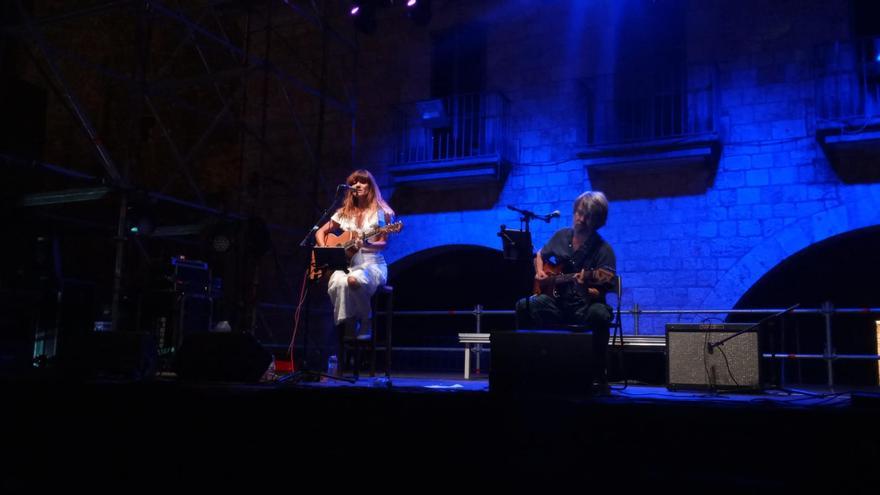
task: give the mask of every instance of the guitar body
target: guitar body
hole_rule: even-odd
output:
[[[345,231],[338,235],[328,233],[324,240],[326,247],[345,247],[346,244],[352,244],[358,237],[357,233],[350,231]],[[356,253],[356,249],[350,248],[346,250],[346,254],[349,259]]]
[[[546,279],[534,279],[533,294],[535,295],[546,294],[554,297],[558,297],[557,287],[566,284],[575,284],[587,288],[587,294],[592,296],[595,289],[604,285],[611,281],[615,276],[614,272],[604,268],[599,268],[591,270],[584,269],[579,272],[566,274],[562,272],[562,266],[554,264],[546,261],[543,266],[543,270],[547,277]],[[585,282],[581,285],[577,279],[578,275]]]
[[[403,227],[402,222],[398,221],[383,227],[377,227],[367,232],[362,236],[355,232],[351,231],[345,231],[337,235],[329,232],[324,239],[324,246],[329,247],[340,247],[345,248],[346,255],[349,260],[357,253],[356,240],[370,240],[381,235],[395,234],[400,232]],[[317,266],[315,260],[313,251],[309,271],[309,276],[310,280],[315,281],[320,279],[329,273]]]
[[[543,266],[544,271],[547,275],[547,279],[534,279],[533,292],[534,295],[547,294],[555,297],[557,296],[556,287],[559,276],[563,275],[561,266],[553,264],[549,262],[545,262]]]
[[[324,243],[324,247],[344,247],[347,243],[350,247],[346,249],[346,258],[350,261],[352,257],[356,254],[357,250],[351,246],[358,237],[357,233],[350,231],[345,231],[338,235],[329,233],[325,236]],[[309,275],[309,279],[313,281],[321,280],[330,274],[327,270],[321,270],[316,265],[315,255],[313,250],[311,257]]]

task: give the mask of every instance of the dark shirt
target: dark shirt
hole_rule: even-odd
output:
[[[549,261],[556,265],[561,265],[563,273],[575,273],[584,268],[589,269],[604,268],[616,273],[616,259],[613,249],[599,234],[594,232],[588,241],[580,247],[581,254],[577,256],[572,244],[574,233],[573,228],[563,228],[556,232],[551,238],[540,250],[544,262]],[[583,289],[577,289],[572,284],[560,292],[560,297],[582,297]],[[604,294],[613,287],[609,283],[609,287],[600,287],[600,301],[605,302]]]

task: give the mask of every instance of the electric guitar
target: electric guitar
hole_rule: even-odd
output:
[[[346,231],[339,235],[328,233],[324,240],[324,247],[335,247],[344,249],[348,260],[350,260],[359,250],[355,247],[358,240],[364,241],[368,241],[378,236],[399,233],[403,227],[402,221],[398,221],[382,227],[376,227],[360,235],[356,232],[350,231]],[[309,276],[311,280],[316,280],[322,277],[323,273],[322,267],[316,267],[315,263],[314,254],[312,254],[312,258]]]
[[[572,283],[577,283],[578,278],[582,279],[587,287],[598,287],[606,284],[614,278],[615,274],[613,271],[607,268],[584,269],[579,272],[563,274],[561,265],[556,265],[545,261],[543,268],[544,273],[548,276],[544,279],[535,279],[533,290],[534,295],[546,294],[555,297],[559,296],[557,289],[559,286]]]

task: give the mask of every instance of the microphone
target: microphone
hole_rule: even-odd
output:
[[[337,190],[346,190],[353,189],[353,187],[346,184],[340,184],[337,186]]]
[[[546,215],[541,216],[537,216],[536,214],[535,218],[542,220],[548,223],[549,223],[552,218],[555,218],[560,216],[561,214],[559,210],[556,210]]]
[[[561,213],[558,209],[546,215],[539,215],[529,210],[520,209],[515,207],[511,205],[508,205],[507,208],[518,213],[522,214],[525,218],[530,219],[535,219],[542,220],[548,223],[553,218],[559,217]]]

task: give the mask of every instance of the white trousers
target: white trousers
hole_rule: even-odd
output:
[[[349,318],[368,320],[371,316],[370,299],[380,285],[384,285],[387,281],[387,266],[383,256],[379,253],[373,253],[360,251],[351,260],[352,265],[348,274],[338,270],[332,273],[328,283],[328,292],[333,308],[335,324],[339,325]],[[348,285],[348,276],[354,277],[360,283],[360,287],[354,288]]]

